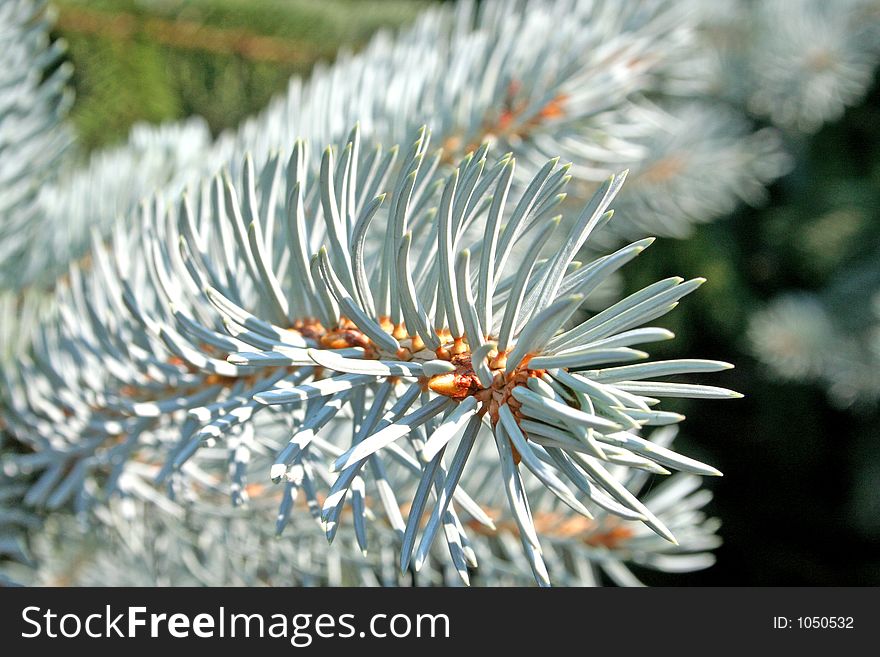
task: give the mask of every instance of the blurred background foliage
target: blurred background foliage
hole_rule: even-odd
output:
[[[331,62],[341,47],[357,50],[380,27],[395,28],[414,18],[427,3],[413,0],[265,0],[258,2],[243,0],[62,0],[53,3],[58,13],[55,33],[69,42],[69,56],[76,66],[73,81],[77,99],[71,117],[84,147],[92,149],[125,140],[131,126],[138,121],[162,122],[194,115],[204,117],[214,134],[239,124],[242,119],[263,109],[273,95],[285,88],[292,74],[306,74],[317,61]]]
[[[679,575],[680,584],[819,585],[880,585],[880,413],[876,402],[863,401],[846,408],[834,403],[821,383],[781,380],[753,355],[747,335],[750,318],[774,298],[793,289],[822,295],[830,288],[851,288],[848,295],[837,295],[836,319],[847,320],[868,313],[869,298],[878,285],[856,274],[861,268],[876,273],[880,264],[880,88],[877,80],[863,103],[810,137],[788,144],[796,158],[795,169],[771,187],[771,201],[761,208],[742,208],[732,216],[698,228],[691,238],[679,241],[661,240],[640,257],[640,267],[630,267],[628,284],[634,288],[665,275],[705,276],[709,282],[667,319],[678,339],[662,346],[666,354],[698,353],[736,363],[726,383],[747,396],[736,404],[682,403],[678,409],[688,417],[682,442],[695,455],[709,459],[726,474],[722,480],[705,482],[716,493],[714,505],[724,524],[717,566],[705,572]]]
[[[658,358],[691,354],[733,361],[738,367],[718,383],[747,393],[738,403],[680,402],[677,409],[689,416],[680,443],[683,452],[717,465],[727,476],[705,484],[717,493],[711,510],[724,521],[718,565],[706,571],[665,577],[648,571],[638,573],[649,584],[880,585],[880,413],[876,402],[860,401],[846,408],[833,401],[819,382],[781,380],[754,356],[747,337],[750,318],[777,295],[795,289],[835,298],[831,311],[840,319],[868,312],[871,290],[879,290],[880,252],[880,86],[876,81],[864,102],[813,135],[790,135],[788,147],[796,159],[795,169],[771,187],[771,202],[760,208],[742,208],[726,219],[699,227],[688,240],[660,240],[627,270],[626,286],[633,291],[666,275],[705,276],[710,281],[665,321],[679,339],[658,346]],[[396,28],[413,18],[426,3],[413,0],[264,0],[55,0],[59,16],[55,34],[69,41],[76,95],[72,118],[83,144],[93,149],[121,141],[137,121],[158,122],[196,115],[204,117],[215,134],[263,108],[293,74],[306,74],[317,61],[330,61],[341,47],[357,50],[380,27]]]

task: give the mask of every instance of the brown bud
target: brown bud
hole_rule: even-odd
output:
[[[380,327],[387,333],[391,334],[394,330],[394,326],[389,316],[380,316],[378,319]]]
[[[445,396],[454,397],[458,394],[459,388],[456,384],[456,374],[453,372],[435,375],[428,381],[428,387],[434,392]]]
[[[499,352],[491,359],[489,363],[490,369],[495,370],[499,370],[505,368],[507,364],[507,352]]]

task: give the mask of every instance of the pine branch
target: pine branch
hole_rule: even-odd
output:
[[[140,232],[120,226],[108,253],[96,248],[94,267],[85,275],[75,267],[61,295],[61,324],[40,333],[33,366],[23,362],[18,380],[9,382],[10,427],[39,454],[44,473],[29,494],[31,503],[57,509],[88,482],[109,481],[100,498],[118,488],[156,500],[149,478],[213,494],[222,489],[241,505],[257,453],[275,462],[261,476],[294,482],[308,471],[322,472],[329,487],[320,516],[332,541],[348,499],[361,548],[366,550],[364,481],[382,488],[387,522],[401,530],[385,473],[396,461],[420,481],[415,499],[423,511],[432,488],[439,502],[420,542],[415,542],[420,514],[410,513],[401,564],[421,567],[441,525],[456,570],[467,582],[468,539],[458,514],[463,510],[491,528],[493,524],[470,493],[457,485],[468,454],[458,451],[447,469],[442,459],[448,442],[467,425],[471,441],[491,428],[499,451],[500,468],[525,554],[539,582],[549,583],[522,478],[523,469],[578,513],[593,516],[570,488],[571,484],[599,507],[640,521],[674,544],[672,532],[617,480],[607,466],[624,464],[665,473],[668,467],[704,475],[718,471],[637,437],[641,426],[679,421],[682,417],[652,409],[656,396],[733,397],[737,394],[718,388],[651,381],[652,377],[729,368],[715,361],[666,361],[616,368],[611,365],[646,357],[630,345],[669,337],[633,329],[666,313],[701,282],[670,279],[652,285],[574,327],[568,322],[588,291],[614,270],[601,260],[578,268],[571,263],[591,233],[610,219],[609,207],[626,176],[611,177],[589,202],[554,253],[542,261],[540,249],[525,253],[538,264],[524,280],[507,254],[532,240],[530,233],[549,213],[542,199],[557,191],[554,159],[519,194],[502,197],[515,163],[509,156],[490,164],[486,147],[467,157],[450,173],[428,165],[430,132],[423,130],[397,166],[372,167],[384,149],[363,153],[357,128],[345,143],[310,164],[297,145],[283,172],[277,157],[259,172],[246,161],[240,182],[218,177],[206,182],[195,197],[168,208],[158,200],[143,206]],[[216,449],[227,451],[228,484],[206,477]],[[487,219],[499,226],[494,254],[483,258],[485,228]],[[349,247],[363,231],[366,249],[353,259]],[[496,339],[506,316],[509,330],[501,348]],[[50,410],[65,417],[62,427],[45,414]],[[365,192],[381,192],[371,204]]]
[[[71,96],[65,87],[71,72],[70,64],[58,64],[65,49],[64,41],[49,42],[49,32],[52,22],[44,3],[27,0],[9,0],[0,9],[0,153],[2,160],[0,167],[0,290],[17,286],[19,272],[35,242],[42,237],[40,210],[37,198],[41,187],[56,176],[62,157],[71,141],[71,135],[62,121],[71,103]]]
[[[291,552],[269,550],[265,558],[285,562],[290,579],[305,583],[374,582],[469,582],[478,560],[484,581],[594,582],[600,570],[618,584],[637,583],[625,562],[666,570],[689,570],[710,564],[715,525],[697,511],[706,501],[691,475],[718,475],[717,470],[671,450],[664,430],[642,437],[644,427],[677,424],[683,417],[657,407],[663,397],[731,398],[738,395],[722,388],[654,379],[727,369],[727,363],[705,360],[646,361],[641,345],[673,337],[666,329],[645,325],[663,316],[703,282],[669,277],[583,318],[582,304],[597,302],[611,275],[650,244],[646,239],[581,262],[609,220],[612,235],[650,232],[683,236],[690,224],[730,211],[738,200],[759,202],[764,186],[789,167],[775,131],[752,133],[749,123],[709,102],[678,99],[708,93],[716,69],[686,4],[646,0],[637,3],[551,2],[460,4],[433,10],[400,36],[379,35],[366,50],[299,80],[261,115],[210,145],[198,124],[142,131],[127,146],[66,174],[37,197],[16,183],[0,188],[39,214],[40,249],[25,250],[19,234],[0,243],[21,253],[12,284],[45,283],[85,253],[87,226],[94,246],[56,285],[55,311],[2,376],[6,427],[25,449],[6,456],[11,488],[27,507],[47,514],[70,508],[102,515],[112,530],[126,525],[114,512],[115,496],[149,505],[142,522],[166,524],[170,534],[195,531],[179,544],[180,558],[149,576],[214,581],[190,551],[196,541],[234,531],[257,537],[315,521],[344,557],[305,539]],[[274,523],[210,522],[206,510],[257,504],[263,497],[279,505]],[[636,497],[647,473],[664,474],[684,470],[657,499]],[[567,185],[590,201],[565,222]],[[321,572],[301,568],[305,555],[324,566]],[[263,488],[268,478],[280,483],[274,495]],[[307,146],[339,145],[310,153]],[[406,149],[380,146],[411,141]],[[13,325],[3,335],[24,335]]]

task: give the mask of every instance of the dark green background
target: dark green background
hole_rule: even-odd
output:
[[[77,98],[72,117],[82,143],[90,149],[124,140],[132,124],[138,121],[160,122],[196,115],[204,117],[214,133],[237,125],[242,119],[263,109],[273,95],[283,90],[292,74],[306,74],[317,61],[332,61],[341,46],[354,50],[363,45],[378,27],[397,27],[410,21],[428,2],[407,0],[155,0],[146,3],[135,0],[60,0],[54,4],[59,14],[57,33],[68,42],[70,59],[76,64],[73,82]],[[251,58],[232,52],[225,53],[169,46],[154,39],[146,27],[149,21],[164,23],[170,32],[176,22],[196,23],[231,33],[244,33],[277,38],[298,50],[296,61],[275,62]],[[99,29],[83,29],[82,22],[100,18]]]

